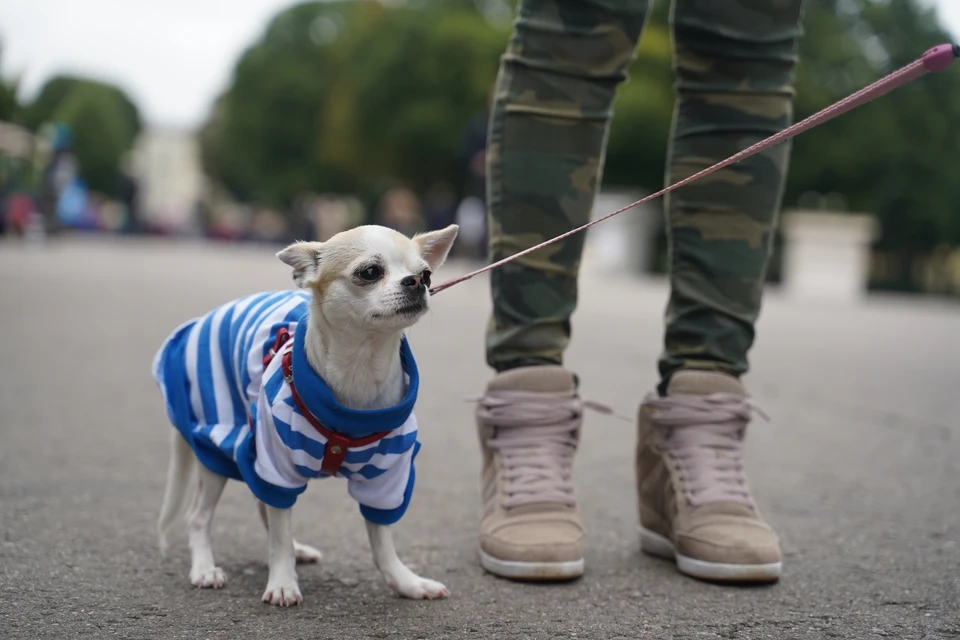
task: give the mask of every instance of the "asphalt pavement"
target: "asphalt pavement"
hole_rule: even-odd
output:
[[[635,427],[608,416],[588,413],[574,476],[587,528],[586,576],[568,585],[525,585],[484,575],[476,559],[480,462],[469,397],[481,391],[490,374],[483,357],[483,331],[489,311],[488,282],[483,276],[436,295],[432,311],[409,335],[423,377],[418,412],[422,441],[415,498],[396,535],[399,554],[416,570],[449,586],[450,600],[427,602],[400,600],[383,584],[372,563],[360,515],[341,482],[333,480],[312,485],[294,510],[295,535],[325,552],[324,564],[299,568],[303,606],[279,610],[259,601],[266,581],[266,537],[248,492],[238,482],[229,484],[214,519],[214,550],[230,581],[224,590],[195,590],[187,580],[189,555],[182,526],[165,561],[157,553],[155,526],[165,480],[169,426],[149,370],[162,339],[178,324],[238,295],[290,286],[289,274],[270,247],[85,238],[37,245],[0,242],[0,638],[34,639],[112,638],[189,639],[504,638],[960,638],[960,303],[912,297],[874,296],[859,304],[795,303],[769,291],[745,383],[771,420],[752,423],[747,444],[747,473],[761,507],[782,538],[785,571],[779,583],[765,587],[716,586],[684,577],[669,563],[639,553],[632,461]],[[584,275],[567,364],[580,374],[585,396],[630,415],[655,383],[667,289],[661,280]],[[434,276],[439,281],[467,267],[453,263]]]

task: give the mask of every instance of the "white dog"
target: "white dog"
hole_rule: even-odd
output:
[[[365,520],[374,561],[390,588],[407,598],[442,598],[448,595],[445,585],[416,575],[397,557],[389,526],[401,518],[410,500],[415,478],[414,459],[419,448],[414,407],[419,383],[417,367],[403,332],[428,311],[430,274],[444,262],[459,230],[453,226],[410,238],[381,226],[363,226],[343,232],[323,243],[299,241],[276,255],[293,269],[293,281],[302,289],[258,294],[235,300],[181,326],[163,343],[152,366],[175,429],[165,495],[158,526],[162,552],[166,547],[166,533],[181,508],[191,472],[196,468],[196,493],[187,515],[192,564],[189,579],[197,587],[223,587],[227,577],[214,561],[209,532],[214,511],[228,478],[244,481],[257,499],[269,540],[268,581],[262,600],[283,607],[302,602],[294,563],[320,561],[321,553],[292,539],[291,508],[310,478],[343,477]]]

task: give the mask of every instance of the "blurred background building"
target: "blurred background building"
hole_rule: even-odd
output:
[[[166,230],[171,233],[192,231],[200,222],[197,218],[199,205],[203,198],[206,178],[202,167],[199,142],[194,131],[166,128],[149,128],[139,135],[132,150],[131,173],[139,185],[140,198],[139,203],[142,219],[150,228]]]

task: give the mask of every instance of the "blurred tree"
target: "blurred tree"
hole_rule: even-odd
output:
[[[895,288],[911,287],[914,255],[928,252],[941,242],[960,246],[960,186],[953,175],[960,141],[960,70],[956,64],[946,71],[928,76],[796,138],[786,202],[795,203],[805,192],[839,193],[847,200],[849,209],[877,214],[883,228],[878,248],[898,256],[902,272]],[[918,0],[811,0],[807,9],[806,34],[801,44],[801,62],[798,74],[797,117],[805,117],[915,59],[929,48],[952,40],[939,23],[934,11]]]
[[[19,107],[16,95],[16,84],[0,80],[0,120],[5,121],[14,121],[18,114]]]
[[[261,40],[244,53],[235,70],[231,86],[217,101],[213,115],[200,136],[206,171],[241,199],[286,205],[300,190],[336,188],[339,165],[324,166],[319,157],[321,110],[335,71],[331,49],[341,36],[345,17],[383,12],[378,2],[313,2],[292,7],[273,19]]]
[[[22,123],[33,131],[40,131],[44,126],[59,122],[69,126],[71,133],[71,144],[79,165],[79,172],[90,188],[111,195],[116,195],[119,184],[121,159],[133,146],[142,126],[140,114],[134,103],[122,90],[109,84],[71,76],[56,76],[44,84],[36,98],[22,110]]]
[[[629,79],[619,89],[614,107],[615,111],[610,133],[604,177],[604,185],[639,187],[647,191],[657,191],[663,187],[665,159],[675,97],[673,88],[672,51],[670,31],[668,23],[670,1],[661,1],[654,4],[638,46],[637,57],[629,70]]]
[[[48,123],[56,110],[63,102],[73,89],[80,85],[83,81],[77,78],[59,76],[47,81],[33,102],[25,106],[23,118],[24,124],[32,130],[37,131],[44,125]]]
[[[7,81],[0,78],[0,120],[11,122],[15,121],[19,118],[20,106],[17,97],[17,91],[18,83],[15,81]]]
[[[461,130],[472,114],[485,105],[508,33],[482,19],[472,2],[450,3],[424,2],[392,8],[371,0],[310,2],[285,10],[272,21],[261,40],[248,50],[238,63],[231,86],[219,101],[202,135],[205,168],[237,196],[285,206],[302,190],[368,190],[389,179],[400,179],[421,190],[437,179],[454,179],[454,159]]]
[[[80,175],[90,189],[115,196],[118,185],[121,158],[133,143],[135,132],[130,129],[130,121],[122,106],[111,92],[95,85],[80,85],[70,92],[50,117],[52,121],[66,124],[71,130],[71,146],[76,156]]]
[[[459,167],[450,160],[456,157],[463,128],[473,114],[485,107],[495,79],[498,59],[505,45],[507,34],[490,26],[470,10],[432,11],[428,21],[422,11],[405,8],[393,11],[366,36],[378,45],[369,47],[370,40],[355,40],[337,66],[348,71],[337,76],[331,88],[330,101],[322,119],[324,139],[332,144],[321,149],[329,164],[350,146],[355,146],[348,167],[355,181],[370,173],[398,178],[416,189],[424,190],[436,180],[459,183]],[[339,122],[345,113],[349,113],[349,124]]]
[[[23,120],[25,126],[36,131],[46,124],[50,123],[56,112],[73,93],[78,91],[101,92],[107,100],[115,102],[116,109],[114,113],[119,115],[124,130],[128,132],[131,144],[142,127],[141,117],[135,103],[120,89],[108,84],[76,77],[60,75],[51,79],[44,84],[36,98],[24,109]]]
[[[19,118],[20,106],[17,97],[19,79],[7,80],[0,78],[0,120],[11,122],[15,121]],[[0,61],[2,61],[3,48],[0,43]]]

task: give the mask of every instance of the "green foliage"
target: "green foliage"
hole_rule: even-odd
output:
[[[455,181],[458,176],[451,159],[455,158],[461,130],[471,115],[483,107],[495,78],[497,60],[504,47],[505,35],[487,27],[471,13],[447,11],[437,13],[431,21],[425,21],[421,12],[407,9],[393,12],[368,37],[379,43],[377,47],[361,46],[349,59],[358,60],[356,72],[341,75],[331,91],[332,100],[344,99],[351,102],[352,140],[341,140],[339,147],[355,144],[358,152],[352,167],[354,180],[360,180],[370,169],[399,179],[419,189],[425,189],[435,180]],[[331,138],[340,133],[330,127],[326,131]],[[328,162],[335,162],[335,156],[327,155]]]
[[[350,3],[318,3],[301,4],[277,16],[269,26],[262,40],[246,51],[238,63],[230,89],[217,103],[213,117],[202,134],[204,164],[208,172],[221,180],[228,189],[241,198],[273,203],[286,203],[298,192],[308,187],[320,188],[332,186],[330,168],[323,165],[317,154],[321,130],[320,110],[336,72],[335,60],[324,40],[341,28],[335,16],[348,12],[370,10],[372,2],[355,7]]]
[[[105,83],[69,76],[56,76],[44,84],[35,100],[24,109],[23,120],[24,125],[35,131],[52,122],[57,111],[76,92],[99,92],[105,96],[104,101],[109,100],[115,103],[114,113],[118,114],[124,128],[129,134],[131,145],[142,124],[138,109],[129,97],[121,90]]]
[[[0,77],[0,121],[12,122],[17,120],[20,114],[20,106],[17,98],[18,80],[8,81]],[[2,61],[2,46],[0,46],[0,61]]]
[[[611,185],[640,187],[648,191],[657,191],[663,187],[665,159],[675,97],[673,88],[672,53],[669,28],[666,15],[661,11],[653,14],[645,28],[637,53],[637,58],[629,70],[629,80],[620,87],[615,105],[615,112],[609,139],[604,184]],[[664,1],[659,4],[669,6]]]
[[[0,121],[13,121],[17,118],[19,111],[19,106],[16,95],[16,85],[6,83],[0,79]]]
[[[91,189],[111,194],[116,186],[120,160],[132,142],[132,133],[119,105],[108,92],[92,87],[81,87],[69,94],[52,116],[55,121],[67,124],[72,132],[72,146],[77,158],[81,177]]]
[[[248,50],[238,63],[231,86],[219,102],[202,135],[205,167],[238,197],[281,205],[289,204],[302,190],[370,190],[386,179],[402,180],[421,190],[436,180],[456,180],[455,158],[460,131],[471,115],[484,108],[507,37],[507,29],[490,26],[469,3],[431,4],[427,20],[424,6],[390,8],[371,0],[312,2],[295,6],[275,17],[261,40]]]

